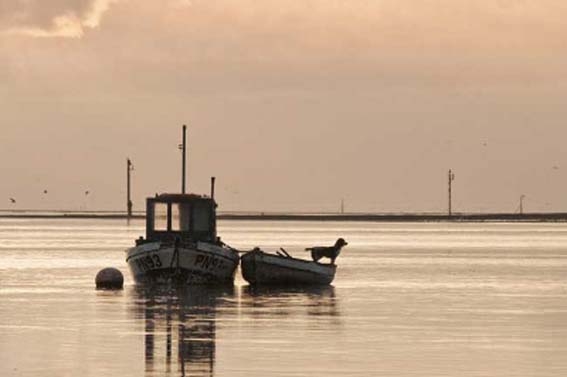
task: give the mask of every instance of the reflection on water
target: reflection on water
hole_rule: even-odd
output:
[[[326,316],[330,318],[339,317],[338,302],[334,286],[292,287],[264,287],[244,286],[242,290],[241,302],[244,307],[248,307],[257,310],[252,310],[251,315],[256,316],[268,315],[269,316],[286,316],[291,315],[293,311],[302,310],[306,314],[312,316]]]
[[[137,287],[134,292],[136,297],[135,315],[145,321],[145,367],[147,376],[170,375],[193,376],[214,376],[216,333],[216,308],[218,303],[223,300],[234,296],[234,288],[222,289],[204,287],[164,288]]]
[[[257,289],[248,287],[238,274],[234,288],[220,291],[200,287],[178,290],[156,290],[134,287],[122,252],[143,232],[143,222],[134,221],[130,227],[118,220],[0,220],[0,376],[58,377],[63,376],[225,376],[238,377],[293,376],[330,377],[335,376],[558,377],[567,375],[567,224],[392,224],[257,222],[220,222],[221,232],[226,242],[243,249],[259,245],[267,249],[283,247],[301,257],[302,247],[341,236],[349,240],[349,247],[340,257],[334,287],[307,289]],[[98,270],[111,265],[125,272],[125,290],[118,292],[96,291],[93,280]]]
[[[331,319],[328,324],[338,324],[340,314],[338,302],[334,287],[282,288],[275,287],[265,288],[247,286],[243,287],[215,288],[209,287],[140,287],[132,289],[134,304],[132,312],[134,319],[143,321],[144,325],[145,376],[171,375],[176,376],[215,376],[217,332],[217,321],[221,318],[227,321],[238,312],[241,316],[240,320],[247,323],[247,316],[251,323],[262,317],[277,321],[277,317],[312,317],[316,327],[326,325],[318,319],[325,318]]]

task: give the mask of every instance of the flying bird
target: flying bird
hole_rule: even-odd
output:
[[[48,190],[44,190],[43,193],[46,194],[48,193]]]
[[[88,190],[86,191],[85,192],[85,196],[88,196],[90,193],[90,191]]]
[[[11,203],[16,203],[16,200],[14,198],[10,198]]]

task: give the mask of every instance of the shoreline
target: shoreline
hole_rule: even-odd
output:
[[[472,214],[458,213],[451,216],[438,214],[361,214],[312,214],[290,213],[219,213],[216,218],[220,220],[243,221],[319,221],[354,222],[531,222],[567,222],[567,213],[533,213],[521,214],[499,213]],[[128,220],[128,216],[123,213],[99,212],[59,212],[23,211],[21,212],[8,212],[0,213],[0,218],[7,219],[121,219]],[[134,220],[145,220],[145,214],[135,214],[129,219]]]

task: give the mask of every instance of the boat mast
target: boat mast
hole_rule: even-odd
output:
[[[182,151],[182,194],[186,194],[186,134],[187,126],[183,124],[183,130]]]

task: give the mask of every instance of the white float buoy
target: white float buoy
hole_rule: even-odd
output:
[[[112,267],[108,267],[103,269],[97,273],[95,280],[96,285],[97,289],[122,289],[124,280],[123,275],[120,270]]]

